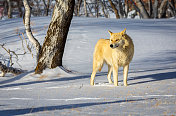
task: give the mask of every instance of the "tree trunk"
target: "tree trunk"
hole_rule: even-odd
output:
[[[141,13],[143,18],[146,19],[150,18],[149,17],[149,15],[146,10],[142,1],[140,0],[136,0],[136,3],[139,9],[140,9],[140,13]]]
[[[28,0],[23,0],[23,2],[25,10],[24,22],[26,33],[27,36],[30,41],[35,47],[36,52],[37,56],[37,60],[38,62],[38,58],[40,51],[41,47],[39,42],[37,40],[33,35],[31,29],[30,24],[31,10],[29,5]]]
[[[18,8],[19,12],[19,17],[22,17],[23,15],[22,6],[21,1],[17,1]]]
[[[77,11],[77,16],[81,16],[80,15],[79,12],[80,14],[80,9],[82,1],[83,0],[79,0],[78,2]]]
[[[153,12],[154,18],[158,18],[158,0],[156,0],[154,1]]]
[[[111,6],[115,13],[116,17],[116,19],[119,19],[120,17],[118,13],[118,11],[114,4],[111,0],[108,0]]]
[[[128,17],[129,9],[129,0],[125,0],[125,12],[124,12],[126,19]]]
[[[123,18],[124,17],[124,13],[123,9],[122,2],[121,0],[118,0],[118,6],[119,10],[120,18]]]
[[[176,16],[175,1],[173,0],[170,1],[172,2],[167,1],[169,2],[169,8],[171,17]]]
[[[84,8],[85,16],[88,17],[87,9],[87,5],[86,0],[84,0]]]
[[[95,3],[95,14],[98,19],[99,16],[99,4],[98,0],[96,0]]]
[[[153,11],[152,0],[148,0],[149,12],[149,17],[153,17]]]
[[[105,4],[101,1],[103,0],[99,0],[99,1],[101,5],[103,14],[104,14],[105,18],[108,18],[108,13],[105,12]]]
[[[64,49],[70,25],[73,15],[75,0],[56,0],[55,8],[54,9],[52,19],[49,26],[46,37],[45,38],[44,43],[41,50],[39,57],[38,63],[36,69],[35,68],[35,73],[42,73],[42,71],[46,68],[54,68],[58,66],[62,66],[62,59],[64,51]]]
[[[168,1],[169,0],[163,0],[159,8],[158,18],[166,18],[166,12]]]
[[[50,4],[50,0],[47,0],[47,5],[45,1],[46,0],[43,0],[45,13],[45,16],[49,16],[48,15]]]
[[[138,8],[133,0],[130,0],[132,3],[134,7],[139,14],[140,18],[142,18],[142,15],[139,8]]]
[[[11,0],[7,0],[8,4],[8,18],[12,18],[12,13],[11,15],[12,9],[11,4]]]

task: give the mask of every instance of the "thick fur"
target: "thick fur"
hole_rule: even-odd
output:
[[[102,67],[105,62],[108,66],[108,74],[107,76],[109,83],[113,83],[111,79],[111,74],[113,70],[113,74],[114,84],[116,86],[118,86],[118,71],[119,67],[123,67],[124,69],[124,74],[123,72],[124,78],[124,86],[127,86],[127,80],[129,65],[133,57],[134,53],[134,45],[132,39],[126,34],[126,30],[125,28],[122,32],[118,33],[113,33],[110,31],[109,30],[110,35],[110,39],[100,39],[97,43],[95,47],[93,59],[93,71],[91,77],[90,84],[93,85],[94,85],[94,80],[96,73],[99,69],[100,72]]]

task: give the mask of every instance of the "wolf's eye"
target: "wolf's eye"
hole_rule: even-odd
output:
[[[118,40],[119,39],[115,40],[118,41]]]

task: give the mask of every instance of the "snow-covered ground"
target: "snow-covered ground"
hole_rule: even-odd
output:
[[[75,116],[82,115],[90,116],[99,115],[120,115],[124,116],[149,115],[176,115],[176,45],[176,19],[146,20],[134,20],[128,19],[120,20],[112,19],[80,18],[74,17],[69,32],[63,59],[63,65],[73,72],[71,73],[67,73],[63,71],[58,67],[52,70],[47,69],[40,75],[35,75],[33,71],[36,65],[36,61],[25,47],[27,54],[23,55],[19,55],[17,63],[14,55],[13,61],[14,63],[13,67],[25,69],[26,72],[17,76],[13,76],[12,74],[8,74],[4,77],[0,77],[0,116],[25,115],[39,115],[43,116],[60,115],[71,115]],[[128,81],[129,86],[127,87],[123,86],[123,74],[122,69],[120,69],[119,80],[119,87],[107,83],[107,66],[104,66],[102,72],[98,73],[95,79],[96,86],[91,86],[89,85],[92,68],[93,51],[96,43],[100,38],[109,38],[108,30],[115,32],[120,32],[125,28],[127,28],[127,34],[129,34],[134,41],[135,49],[135,54],[130,66]],[[24,53],[22,46],[22,42],[16,32],[24,32],[24,27],[21,19],[13,19],[11,20],[4,20],[0,21],[0,44],[4,43],[6,48],[14,51],[18,54]],[[51,17],[37,17],[32,19],[32,28],[35,36],[42,44],[50,21]],[[8,54],[0,47],[0,61],[8,65]],[[32,48],[34,56],[36,51]]]

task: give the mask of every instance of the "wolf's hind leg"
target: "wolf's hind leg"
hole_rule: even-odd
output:
[[[108,81],[110,84],[113,83],[111,79],[112,68],[109,64],[108,67],[108,76],[107,74]]]
[[[104,64],[103,59],[98,59],[100,60],[94,60],[93,63],[93,70],[91,76],[90,84],[93,85],[94,85],[94,82],[95,76],[98,70],[102,70],[101,69],[103,65]]]
[[[95,76],[99,68],[97,65],[97,63],[93,63],[93,70],[91,76],[90,85],[94,85],[94,82]]]
[[[123,74],[124,78],[123,82],[124,80],[124,86],[128,86],[127,81],[128,74],[129,66],[130,65],[125,65],[124,68]]]
[[[94,85],[94,81],[97,70],[93,70],[92,74],[91,75],[90,85]]]

